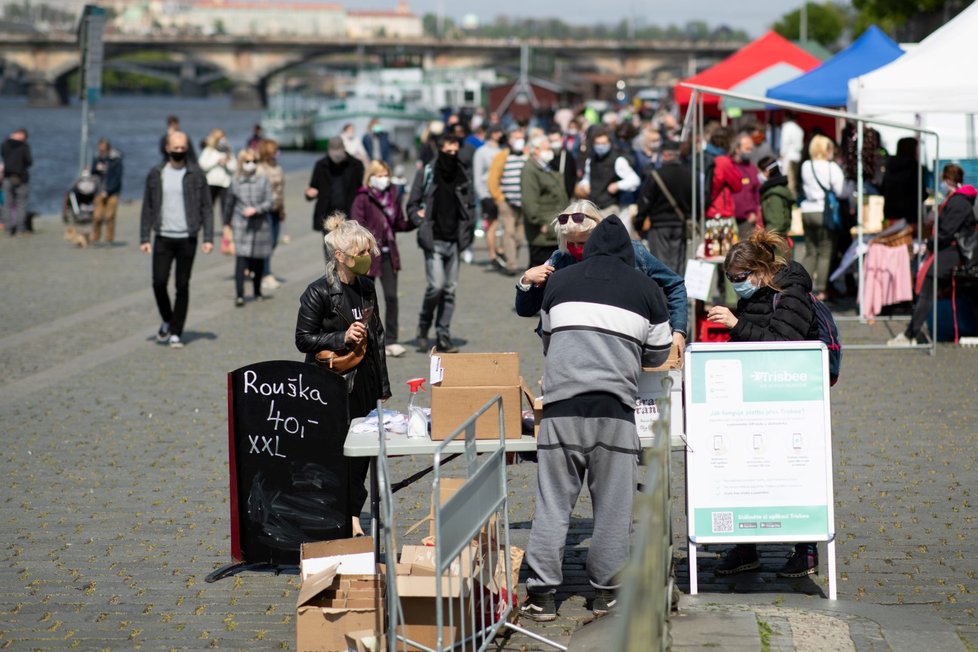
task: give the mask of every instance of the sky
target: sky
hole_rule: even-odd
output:
[[[638,20],[637,24],[682,25],[693,20],[704,20],[712,27],[724,24],[747,31],[750,36],[760,36],[774,22],[784,14],[801,5],[801,1],[775,2],[768,0],[695,0],[684,2],[673,0],[614,0],[604,2],[592,0],[479,0],[409,0],[409,7],[415,14],[437,13],[442,6],[446,15],[458,21],[465,15],[471,13],[477,15],[483,23],[491,22],[498,14],[513,17],[557,17],[569,23],[618,23],[621,19]],[[395,5],[395,0],[338,0],[348,8],[384,8]]]

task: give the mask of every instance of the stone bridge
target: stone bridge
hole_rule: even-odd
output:
[[[441,67],[498,67],[502,61],[518,61],[521,41],[514,39],[469,39],[454,41],[429,38],[349,38],[263,37],[257,40],[233,36],[175,35],[142,36],[110,34],[105,36],[105,60],[109,66],[114,58],[139,52],[160,51],[169,53],[179,65],[181,79],[198,83],[222,74],[232,82],[232,104],[237,107],[254,107],[264,105],[267,82],[271,77],[315,58],[332,55],[358,56],[365,60],[384,60],[388,58],[414,58],[426,69]],[[534,53],[542,53],[573,68],[583,68],[625,79],[646,78],[660,70],[667,69],[685,73],[704,61],[725,57],[741,46],[737,43],[689,41],[536,40],[527,42]],[[67,79],[80,65],[79,47],[73,34],[0,34],[0,57],[6,65],[22,69],[28,85],[29,105],[48,106],[68,102]],[[198,79],[198,68],[204,69],[204,80]]]

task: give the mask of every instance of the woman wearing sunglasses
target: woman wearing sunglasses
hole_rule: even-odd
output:
[[[724,263],[727,278],[739,297],[735,314],[725,306],[713,306],[708,313],[708,320],[729,327],[732,342],[741,342],[818,340],[818,324],[811,297],[812,278],[800,263],[786,261],[779,253],[787,250],[785,239],[768,230],[760,230],[750,235],[749,239],[735,244],[727,254]],[[738,544],[729,550],[715,569],[716,575],[728,575],[758,569],[760,564],[755,544]],[[789,560],[776,572],[780,577],[802,577],[817,572],[817,549],[815,543],[797,543]]]
[[[587,200],[574,200],[551,222],[558,239],[558,248],[544,264],[527,269],[517,282],[515,305],[517,314],[524,317],[536,316],[542,305],[545,283],[554,272],[582,260],[584,246],[592,231],[603,218],[600,211],[595,204]],[[632,240],[635,257],[635,268],[643,272],[661,287],[665,295],[668,307],[674,343],[682,350],[685,346],[685,339],[687,324],[687,296],[684,280],[651,254],[641,242]]]

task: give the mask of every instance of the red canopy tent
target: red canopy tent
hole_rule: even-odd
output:
[[[774,32],[770,31],[759,38],[745,46],[719,63],[677,84],[674,93],[675,100],[684,112],[690,101],[692,91],[681,85],[684,81],[720,89],[728,90],[744,80],[778,63],[790,64],[806,72],[822,64],[821,60]],[[719,96],[704,93],[703,98],[705,115],[719,115]]]

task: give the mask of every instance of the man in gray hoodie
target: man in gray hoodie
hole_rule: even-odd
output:
[[[634,267],[634,252],[627,230],[616,215],[599,222],[585,245],[583,262],[558,270],[547,282],[540,316],[545,357],[543,417],[538,438],[538,482],[535,513],[527,551],[527,597],[520,612],[538,622],[557,618],[553,594],[562,581],[562,556],[571,513],[586,474],[593,505],[594,526],[586,570],[596,594],[591,608],[597,616],[616,606],[617,574],[628,560],[630,527],[640,445],[634,422],[634,407],[642,366],[660,366],[667,358],[673,341],[667,306],[661,287]]]

